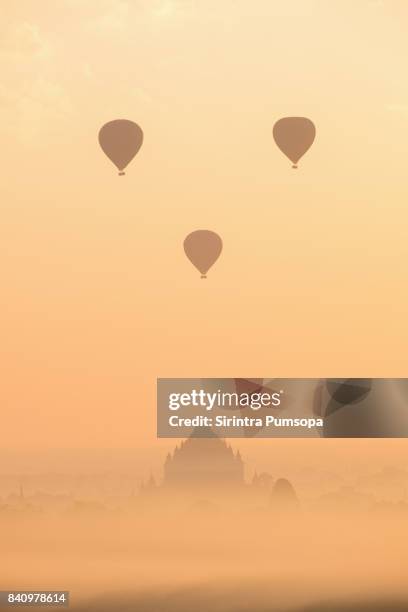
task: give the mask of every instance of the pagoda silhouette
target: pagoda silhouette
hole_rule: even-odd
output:
[[[244,465],[239,451],[234,452],[232,448],[222,439],[216,436],[212,429],[208,428],[197,428],[193,431],[191,436],[176,447],[173,453],[168,453],[164,466],[164,476],[162,485],[164,489],[175,491],[179,490],[202,491],[221,489],[225,491],[244,487]]]
[[[255,473],[250,481],[246,482],[244,472],[244,464],[239,450],[235,451],[224,439],[218,437],[210,427],[200,427],[193,430],[190,436],[175,447],[172,453],[168,452],[163,468],[163,478],[158,483],[151,473],[149,480],[141,485],[138,498],[141,502],[152,503],[159,508],[170,502],[186,507],[198,506],[207,508],[220,504],[225,508],[232,504],[235,507],[261,507],[272,506],[277,508],[294,507],[298,504],[296,494],[290,482],[285,479],[276,480],[268,473]]]

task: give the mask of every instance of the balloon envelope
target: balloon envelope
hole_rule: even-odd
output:
[[[302,117],[286,117],[277,121],[273,128],[273,136],[276,143],[279,148],[292,162],[295,169],[299,160],[308,150],[314,141],[316,133],[316,129],[313,123],[310,119]]]
[[[206,230],[196,230],[188,235],[184,241],[184,250],[188,258],[199,271],[204,279],[206,277],[206,273],[219,257],[223,247],[222,241],[219,235],[212,231]]]
[[[137,124],[129,120],[119,119],[107,123],[99,130],[99,142],[102,149],[107,156],[117,167],[120,175],[124,174],[124,170],[129,163],[136,155],[143,143],[143,131]]]
[[[263,386],[264,378],[249,379],[239,378],[235,378],[234,380],[236,388],[238,394],[246,393],[250,395],[255,394],[253,393],[258,393],[262,390]]]

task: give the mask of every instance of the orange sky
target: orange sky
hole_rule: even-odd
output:
[[[155,439],[155,377],[258,376],[406,376],[408,294],[405,271],[407,259],[408,45],[406,30],[408,7],[406,1],[344,0],[217,0],[61,0],[57,3],[24,0],[5,3],[0,34],[0,97],[2,161],[0,247],[2,267],[1,299],[2,445],[10,448],[151,446]],[[137,121],[145,131],[145,144],[122,179],[98,147],[97,134],[103,122],[122,117]],[[272,124],[285,114],[310,116],[317,128],[317,139],[295,173],[272,140]],[[224,251],[204,283],[186,258],[181,245],[186,234],[197,228],[213,229],[223,237]]]

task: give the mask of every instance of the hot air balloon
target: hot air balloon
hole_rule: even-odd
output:
[[[297,164],[300,159],[307,151],[313,143],[316,135],[316,129],[313,123],[310,119],[302,117],[286,117],[277,121],[273,128],[273,136],[276,143],[280,150],[289,158],[293,165],[292,168],[297,168]]]
[[[125,174],[124,170],[138,152],[143,142],[143,131],[137,124],[129,120],[123,119],[118,119],[107,123],[99,130],[99,143],[103,151],[119,170],[119,177]]]
[[[212,231],[206,230],[196,230],[188,235],[184,241],[184,250],[188,258],[199,271],[202,279],[205,279],[208,271],[219,257],[223,247],[222,241],[219,235]]]

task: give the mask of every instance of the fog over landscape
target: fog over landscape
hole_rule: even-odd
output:
[[[169,454],[158,453],[162,460],[154,474],[145,468],[142,478],[136,479],[129,467],[125,475],[111,469],[110,473],[71,473],[59,474],[2,475],[0,479],[3,493],[0,505],[0,535],[2,543],[0,589],[50,589],[71,590],[71,607],[80,610],[141,610],[152,611],[214,610],[218,611],[241,610],[403,610],[399,602],[408,601],[404,567],[408,561],[407,535],[408,503],[405,493],[408,482],[408,470],[391,466],[380,468],[381,459],[375,465],[350,473],[334,465],[320,469],[303,467],[299,458],[288,462],[290,473],[280,471],[269,461],[271,472],[251,470],[239,451],[241,440],[232,445],[219,439],[191,439],[185,442],[171,442]],[[214,484],[210,458],[205,469],[199,468],[203,452],[216,457],[218,474],[224,481]],[[274,439],[269,451],[280,465]]]

